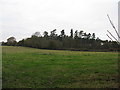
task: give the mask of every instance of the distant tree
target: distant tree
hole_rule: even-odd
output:
[[[78,38],[78,30],[76,30],[74,34],[74,37],[77,38]]]
[[[48,48],[51,49],[57,49],[57,47],[58,49],[57,44],[55,40],[50,40]]]
[[[60,34],[61,37],[65,37],[65,33],[63,29],[61,32],[61,36]]]
[[[56,29],[52,30],[50,33],[50,37],[56,37],[57,36],[56,31]]]
[[[2,41],[1,45],[3,46],[8,44],[7,43],[3,41]]]
[[[84,31],[80,31],[79,33],[79,37],[82,38],[83,32]]]
[[[24,46],[24,41],[26,40],[22,39],[24,40],[20,40],[17,44],[19,46]]]
[[[73,29],[71,29],[70,36],[72,39],[73,37]]]
[[[95,39],[95,33],[92,34],[92,39]]]
[[[98,36],[96,39],[96,40],[100,40]],[[107,42],[109,41],[107,40],[106,40]]]
[[[83,38],[86,39],[87,39],[87,36],[86,31],[83,35]]]
[[[40,32],[35,32],[32,36],[40,37],[40,35],[41,37]]]
[[[11,37],[7,39],[7,45],[16,45],[17,43],[16,38],[15,37]]]
[[[61,34],[59,35],[56,34],[56,29],[55,29],[50,32],[50,36],[49,36],[47,31],[46,31],[42,34],[45,36],[40,36],[40,33],[38,32],[34,33],[31,38],[24,39],[18,42],[17,45],[21,46],[33,47],[34,48],[51,49],[59,49],[76,50],[92,50],[92,49],[97,51],[98,50],[103,49],[112,50],[116,50],[117,46],[118,46],[116,42],[113,42],[103,41],[98,38],[96,38],[95,33],[92,34],[81,31],[79,33],[76,29],[75,33],[73,33],[73,29],[71,29],[70,34],[70,36],[66,35],[65,34],[64,30],[65,29],[61,30]],[[17,40],[13,37],[11,37],[6,41],[8,41],[7,44],[10,45],[16,45],[15,43],[12,43]],[[46,38],[47,37],[49,38]]]
[[[44,37],[48,37],[48,32],[46,31],[44,31],[43,35],[44,33]]]
[[[7,42],[15,42],[16,41],[15,37],[11,37],[7,39]]]
[[[87,35],[87,39],[90,39],[91,35],[90,33],[88,34]]]

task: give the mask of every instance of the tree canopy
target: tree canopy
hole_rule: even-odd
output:
[[[57,29],[53,29],[55,30],[50,31],[50,35],[49,36],[47,31],[44,31],[43,36],[39,33],[41,32],[36,32],[29,38],[20,40],[19,42],[16,42],[15,38],[11,37],[7,39],[9,40],[5,43],[1,43],[4,45],[14,45],[30,47],[44,49],[55,49],[70,50],[74,50],[81,51],[79,50],[86,51],[116,51],[118,49],[118,45],[116,41],[110,41],[106,40],[104,41],[100,39],[97,37],[96,37],[95,33],[89,33],[85,32],[82,30],[78,31],[80,30],[75,30],[75,33],[72,28],[70,31],[70,36],[69,36],[65,34],[65,29],[61,30],[60,35],[56,34]]]

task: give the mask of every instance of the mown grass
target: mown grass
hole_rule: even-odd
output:
[[[118,73],[117,72],[118,68],[117,63],[118,54],[114,52],[85,52],[73,51],[53,50],[46,50],[38,49],[23,47],[2,46],[3,51],[2,55],[3,69],[3,88],[117,88],[118,83],[117,82],[117,77]]]

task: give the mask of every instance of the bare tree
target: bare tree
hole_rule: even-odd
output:
[[[110,38],[113,41],[113,39],[115,40],[118,44],[120,44],[119,39],[120,39],[120,36],[117,30],[111,19],[110,19],[109,15],[107,14],[107,17],[108,17],[109,21],[115,31],[117,35],[118,39],[108,29],[107,32],[111,35],[111,37],[108,34],[106,34],[108,36],[108,38]],[[111,38],[111,37],[113,37]],[[114,38],[112,39],[112,38]]]

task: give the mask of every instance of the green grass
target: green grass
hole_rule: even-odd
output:
[[[22,47],[2,46],[3,51],[2,55],[3,69],[3,88],[57,88],[55,87],[62,88],[116,88],[118,84],[117,81],[117,68],[118,70],[117,63],[118,53],[112,52],[85,52],[73,51],[53,50],[46,50],[30,48]]]

